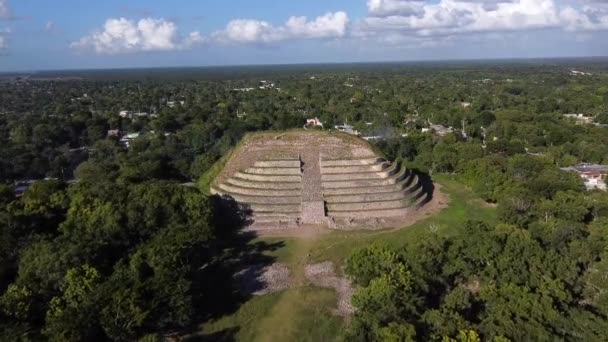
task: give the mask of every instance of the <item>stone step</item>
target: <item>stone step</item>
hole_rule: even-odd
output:
[[[326,198],[329,196],[353,195],[362,194],[388,193],[403,190],[405,187],[403,183],[394,184],[382,186],[367,187],[349,188],[327,188],[323,190],[324,197]]]
[[[283,230],[297,228],[297,224],[294,220],[294,222],[275,221],[277,222],[255,222],[245,229],[251,231],[262,231]]]
[[[339,181],[324,181],[322,185],[324,189],[351,188],[373,187],[380,186],[393,185],[403,180],[407,177],[408,173],[407,169],[402,169],[399,173],[388,178],[382,179],[369,179],[361,180]]]
[[[418,185],[418,180],[416,174],[412,172],[411,174],[401,181],[394,184],[387,185],[381,186],[363,187],[349,188],[325,188],[323,191],[324,196],[334,196],[349,195],[368,194],[383,193],[401,191],[408,192],[412,188]]]
[[[296,219],[302,216],[300,212],[295,212],[289,213],[291,212],[284,213],[262,212],[256,212],[252,217],[253,220],[277,219],[282,219],[286,220],[291,219]]]
[[[406,195],[410,195],[416,193],[421,190],[423,186],[422,184],[417,177],[416,175],[415,178],[415,182],[410,182],[410,184],[403,189],[405,190],[403,190]]]
[[[401,183],[405,186],[403,187],[406,188],[419,183],[420,181],[419,177],[418,176],[414,171],[408,169],[407,171],[408,173],[406,177],[402,180],[399,182]]]
[[[263,189],[284,190],[297,190],[301,191],[302,187],[302,182],[263,182],[246,180],[235,178],[231,178],[227,180],[227,183],[235,186],[239,186],[249,188]]]
[[[332,159],[325,160],[321,160],[320,164],[322,168],[336,166],[350,166],[365,165],[369,165],[385,161],[383,158],[374,157],[376,158],[351,159],[344,159],[330,160]]]
[[[271,167],[273,168],[267,167],[252,167],[254,168],[249,168],[244,171],[248,174],[265,175],[301,175],[302,173],[301,168],[283,168]]]
[[[288,204],[284,205],[272,204],[250,204],[249,207],[253,212],[254,216],[261,212],[268,213],[301,213],[301,204]]]
[[[399,208],[397,209],[378,210],[360,211],[352,211],[330,212],[329,211],[328,216],[336,218],[374,218],[397,217],[406,216],[409,211],[414,210],[413,208]]]
[[[415,202],[413,203],[413,207],[416,208],[422,207],[424,205],[431,199],[433,198],[431,197],[430,197],[429,193],[426,192],[422,190],[416,196]]]
[[[382,171],[389,167],[391,164],[387,162],[378,162],[373,164],[367,165],[345,166],[339,166],[321,167],[321,173],[325,175],[334,174],[352,173],[365,172],[377,172]]]
[[[257,229],[260,228],[264,229],[265,227],[276,228],[283,228],[296,227],[300,219],[299,213],[256,213],[251,219],[252,224],[249,226]]]
[[[255,217],[252,219],[253,223],[293,223],[293,224],[297,223],[297,222],[299,218],[297,217],[290,217],[272,216],[269,216],[265,217]]]
[[[299,175],[295,176],[283,176],[261,175],[251,174],[244,172],[236,172],[233,178],[238,178],[240,179],[261,182],[269,182],[267,183],[276,182],[284,183],[295,182],[301,182],[303,178]]]
[[[400,197],[397,197],[399,195],[390,196],[386,196],[390,193],[363,195],[364,196],[375,196],[379,195],[383,197],[373,198],[366,198],[363,200],[359,200],[362,198],[357,198],[358,195],[352,196],[355,201],[349,202],[332,202],[334,203],[327,202],[327,209],[331,211],[340,211],[363,210],[391,209],[405,207],[409,207],[415,205],[419,198],[426,194],[421,186],[418,189],[411,193],[407,193],[399,192]],[[374,208],[366,209],[366,205],[369,205]],[[346,198],[347,196],[340,196]],[[392,197],[396,197],[398,198],[390,198]]]
[[[301,204],[302,196],[277,197],[255,196],[237,194],[224,191],[218,191],[217,193],[218,195],[227,196],[231,198],[240,203],[249,204]]]
[[[322,181],[346,181],[353,180],[376,179],[384,179],[392,176],[397,173],[401,169],[396,165],[390,167],[384,171],[376,172],[357,172],[353,173],[331,174],[323,174],[321,177]]]
[[[340,196],[324,196],[325,201],[329,204],[345,203],[368,202],[383,201],[394,200],[398,200],[405,199],[408,195],[403,191],[399,191],[395,192],[390,192],[367,194],[339,195]]]
[[[415,202],[415,198],[411,199],[407,199],[389,200],[383,201],[367,202],[337,203],[327,204],[327,208],[329,212],[344,211],[365,211],[378,210],[395,209],[411,207]]]
[[[255,196],[278,197],[301,196],[301,189],[286,189],[288,190],[272,189],[250,188],[238,186],[224,183],[218,185],[215,189],[219,192],[226,192],[235,194]]]
[[[258,161],[254,163],[254,167],[263,168],[300,168],[301,164],[300,160],[295,159],[297,160],[276,160]]]

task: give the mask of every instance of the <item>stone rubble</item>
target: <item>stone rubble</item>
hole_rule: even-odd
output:
[[[234,278],[239,290],[242,294],[258,296],[281,291],[292,287],[292,282],[289,269],[285,264],[279,263],[274,263],[270,265],[262,265],[260,264],[250,265],[235,274]]]
[[[306,277],[313,285],[324,288],[330,288],[336,291],[338,298],[338,304],[335,313],[340,316],[345,317],[351,316],[356,311],[352,305],[352,298],[355,291],[350,280],[344,277],[339,277],[337,276],[332,262],[324,262],[322,263],[307,265],[305,269],[305,273]]]

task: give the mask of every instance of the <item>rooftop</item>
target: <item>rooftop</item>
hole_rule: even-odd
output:
[[[592,164],[579,164],[579,165],[568,167],[560,168],[564,171],[583,173],[591,172],[604,173],[608,173],[608,166],[606,165]]]

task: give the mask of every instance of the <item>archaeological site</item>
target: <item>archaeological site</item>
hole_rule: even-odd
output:
[[[248,136],[233,152],[222,171],[211,185],[211,192],[228,200],[235,200],[249,215],[249,229],[256,230],[295,228],[302,226],[317,226],[337,229],[394,227],[427,202],[432,194],[417,173],[398,163],[391,162],[379,157],[365,140],[342,133],[310,132],[289,132],[285,133],[267,133]]]

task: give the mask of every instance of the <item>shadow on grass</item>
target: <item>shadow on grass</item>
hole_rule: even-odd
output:
[[[212,255],[217,255],[212,261],[200,266],[195,272],[192,296],[199,313],[193,321],[198,323],[185,331],[186,336],[185,341],[233,341],[240,327],[232,327],[207,335],[200,334],[200,323],[216,320],[234,313],[258,291],[266,287],[262,278],[265,268],[275,262],[276,258],[267,254],[285,246],[283,241],[271,243],[256,240],[257,236],[256,232],[250,232],[243,230],[252,223],[252,211],[250,207],[236,202],[230,197],[213,196],[211,199],[214,212],[214,222],[219,239],[217,244],[212,247]]]

